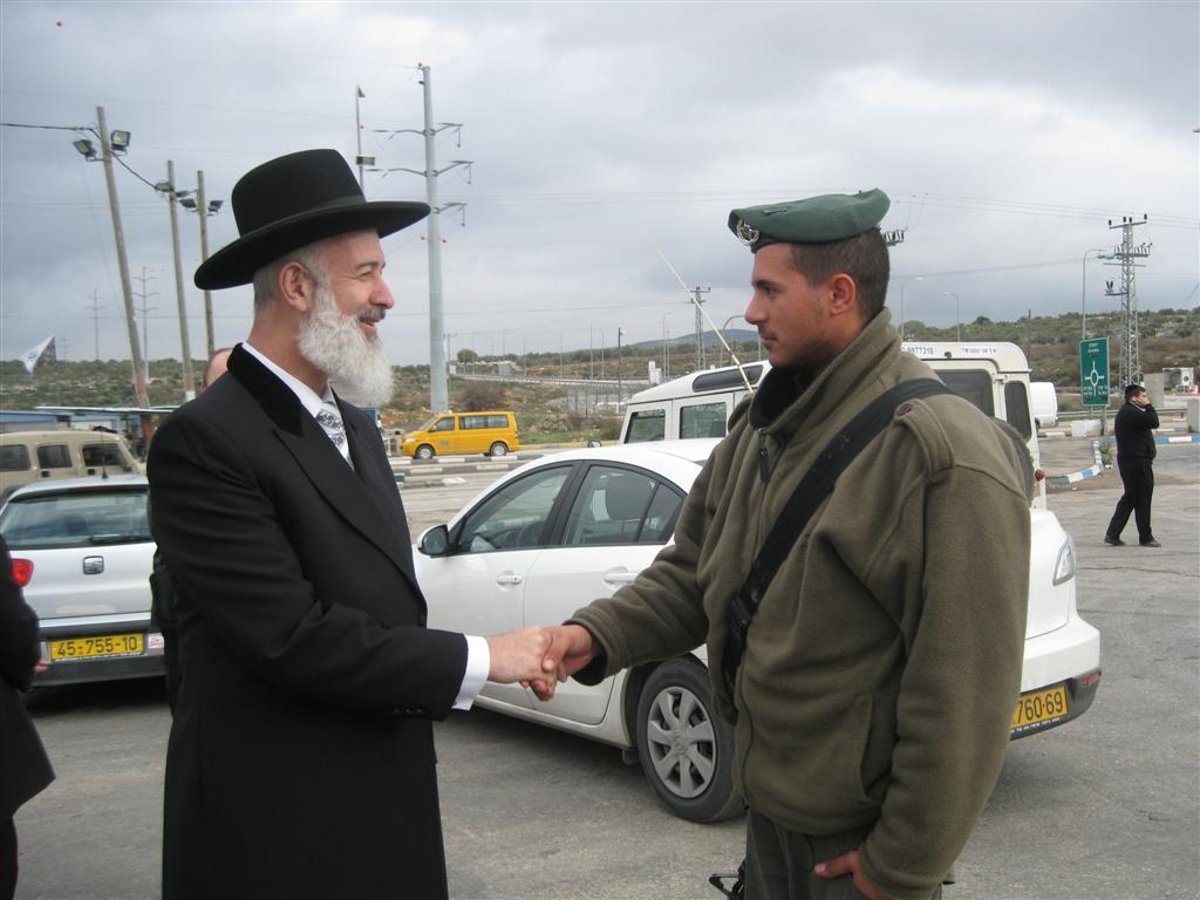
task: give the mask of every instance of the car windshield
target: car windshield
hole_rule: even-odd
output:
[[[152,540],[148,524],[147,505],[148,491],[144,489],[107,490],[36,494],[11,500],[0,514],[0,532],[12,550],[50,549],[107,544],[139,543]]]

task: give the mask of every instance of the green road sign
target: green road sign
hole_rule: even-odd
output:
[[[1109,403],[1109,360],[1108,337],[1082,340],[1079,345],[1080,372],[1081,382],[1082,405],[1086,407],[1107,407]]]

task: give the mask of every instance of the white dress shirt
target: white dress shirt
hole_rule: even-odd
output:
[[[468,654],[464,677],[454,704],[455,709],[469,709],[483,687],[490,669],[490,649],[485,637],[465,634]],[[285,384],[297,397],[303,407],[315,420],[324,402],[336,403],[330,386],[327,381],[323,398],[303,382],[277,365],[244,340],[241,346]],[[349,464],[353,466],[349,453],[348,437],[340,446],[334,444]]]

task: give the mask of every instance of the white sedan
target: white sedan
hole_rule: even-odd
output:
[[[145,475],[114,476],[46,480],[18,488],[0,510],[0,530],[12,554],[15,579],[39,618],[43,657],[49,661],[49,668],[35,678],[34,686],[120,679],[164,674],[163,637],[150,618],[151,595],[149,579],[155,547],[148,524],[148,485]]]
[[[706,439],[625,445],[568,451],[543,457],[505,474],[448,522],[425,531],[415,548],[416,571],[429,605],[429,627],[484,634],[562,622],[577,609],[633,580],[671,538],[683,499],[718,440]],[[731,781],[732,728],[715,715],[704,647],[683,656],[621,672],[591,688],[569,679],[546,704],[518,685],[486,684],[477,703],[486,708],[633,750],[656,793],[677,816],[703,823],[739,814],[744,806]],[[1013,738],[1060,725],[1082,714],[1091,705],[1099,680],[1099,634],[1076,613],[1074,547],[1052,512],[1033,508],[1030,599],[1021,700],[1013,714]]]

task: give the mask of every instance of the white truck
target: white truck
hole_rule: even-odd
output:
[[[1045,508],[1044,484],[1031,400],[1029,369],[1024,353],[1016,344],[1001,342],[905,342],[902,349],[929,363],[949,388],[988,414],[1012,425],[1025,441],[1037,478],[1034,505]],[[636,393],[628,401],[620,438],[622,443],[723,436],[732,410],[748,392],[746,382],[755,387],[771,366],[762,361],[743,364],[745,380],[736,366],[700,371]]]

